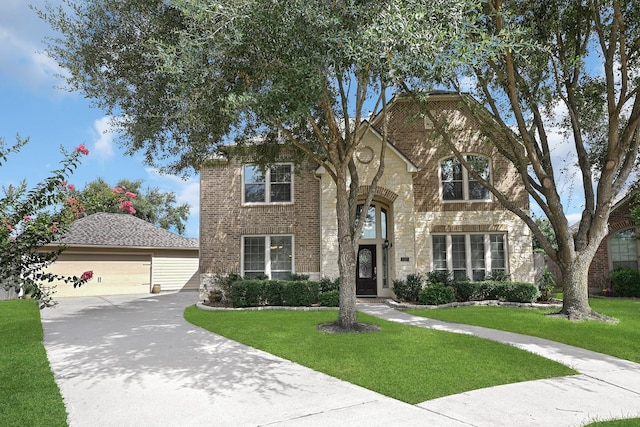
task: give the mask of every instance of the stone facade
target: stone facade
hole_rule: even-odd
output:
[[[431,240],[432,233],[502,233],[506,238],[507,269],[514,280],[533,281],[533,261],[530,232],[525,224],[493,198],[481,201],[442,201],[440,180],[440,161],[453,155],[427,120],[417,118],[417,105],[411,100],[399,98],[390,103],[389,140],[385,157],[385,171],[376,189],[373,202],[387,217],[386,239],[380,235],[360,243],[376,246],[379,267],[384,253],[389,276],[378,275],[377,296],[392,297],[392,279],[404,278],[411,273],[425,273],[433,270]],[[298,170],[294,183],[294,202],[286,205],[242,206],[242,165],[231,160],[204,167],[201,172],[200,263],[203,284],[216,273],[241,272],[241,240],[244,235],[267,234],[285,234],[295,236],[295,272],[309,274],[314,278],[338,276],[337,231],[335,185],[326,171],[310,166]],[[438,114],[444,114],[456,130],[453,135],[457,147],[462,153],[480,155],[489,159],[493,182],[510,200],[528,211],[528,196],[520,183],[514,168],[496,149],[482,120],[461,112],[456,95],[437,95],[429,103]],[[383,129],[379,118],[373,118],[373,128],[364,137],[356,156],[361,186],[359,195],[363,200],[380,162],[381,136],[376,130]]]

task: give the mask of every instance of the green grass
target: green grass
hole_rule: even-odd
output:
[[[319,332],[317,324],[336,321],[336,311],[205,311],[191,305],[185,311],[185,318],[190,322],[218,334],[347,381],[412,404],[435,398],[489,386],[559,376],[570,375],[576,373],[564,366],[512,347],[466,335],[448,333],[389,322],[359,313],[358,321],[381,325],[381,331],[356,334],[331,334]]]
[[[634,418],[632,419],[616,420],[608,421],[594,422],[586,425],[583,427],[638,427],[640,424],[640,418]]]
[[[38,305],[35,300],[13,300],[0,302],[0,425],[4,427],[15,426],[67,426],[67,415],[62,398],[49,364],[43,343],[43,332]]]
[[[618,319],[620,322],[616,324],[594,321],[570,322],[565,319],[544,315],[559,311],[555,309],[529,309],[483,306],[475,306],[430,310],[408,310],[409,313],[425,317],[458,323],[468,324],[536,336],[640,363],[640,300],[609,298],[590,299],[590,306],[599,313]]]

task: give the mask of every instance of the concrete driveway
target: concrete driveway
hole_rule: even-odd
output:
[[[60,298],[58,307],[42,311],[46,348],[50,362],[67,407],[70,426],[242,426],[274,425],[279,426],[357,425],[378,426],[402,425],[461,426],[465,424],[339,380],[205,331],[184,321],[183,309],[197,301],[197,292],[180,292],[171,294],[125,296]]]
[[[581,426],[591,421],[615,418],[640,417],[640,365],[627,361],[542,339],[477,327],[452,324],[409,315],[381,304],[359,304],[358,309],[372,315],[404,324],[474,335],[515,346],[574,367],[580,375],[497,386],[427,401],[414,406],[384,396],[213,334],[188,323],[183,318],[184,308],[197,302],[197,292],[152,295],[60,298],[58,307],[42,311],[47,353],[67,407],[70,426],[266,426],[453,426]]]

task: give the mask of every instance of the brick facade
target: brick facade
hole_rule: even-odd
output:
[[[601,294],[604,288],[610,287],[610,281],[611,263],[609,257],[608,239],[615,233],[631,228],[637,228],[630,216],[631,209],[631,202],[630,198],[625,198],[612,209],[609,220],[609,231],[599,247],[589,268],[589,292],[592,294]]]
[[[319,186],[311,165],[296,166],[293,181],[293,203],[256,206],[242,206],[242,165],[236,160],[218,161],[200,170],[200,268],[201,274],[209,275],[219,273],[240,272],[241,240],[243,235],[293,235],[295,267],[297,273],[317,273],[319,269],[319,257],[320,241],[318,232],[319,226]]]
[[[443,202],[440,195],[439,165],[442,160],[453,155],[424,119],[417,119],[417,105],[407,99],[396,99],[390,104],[389,139],[392,145],[388,147],[385,159],[385,171],[376,190],[374,202],[386,210],[389,221],[388,240],[392,243],[388,253],[389,280],[385,286],[379,283],[378,296],[392,296],[390,282],[396,278],[404,278],[410,273],[431,271],[431,232],[502,232],[506,237],[509,270],[515,280],[533,280],[533,262],[530,233],[525,224],[495,200]],[[285,234],[294,236],[295,272],[309,274],[313,277],[337,277],[337,226],[335,208],[335,186],[328,174],[310,164],[299,169],[294,179],[294,204],[255,206],[242,206],[242,166],[235,160],[226,160],[201,169],[200,264],[203,284],[215,273],[240,272],[241,242],[242,235]],[[528,211],[528,196],[519,181],[515,170],[508,160],[501,156],[484,134],[481,122],[457,109],[456,97],[434,97],[431,105],[455,123],[454,137],[461,152],[480,155],[490,159],[493,183],[513,202]],[[379,163],[381,140],[377,132],[368,132],[356,157],[361,186],[360,193],[363,199]],[[379,238],[365,243],[377,245],[381,254],[384,240]],[[372,124],[378,129],[382,126],[374,120]]]

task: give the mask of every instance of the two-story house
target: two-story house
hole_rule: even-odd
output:
[[[479,280],[497,272],[509,274],[514,280],[533,281],[533,263],[530,231],[522,221],[504,207],[462,167],[441,139],[428,119],[420,118],[417,103],[410,98],[396,97],[389,104],[389,143],[385,157],[385,169],[368,212],[359,244],[357,267],[357,296],[393,297],[392,281],[410,274],[441,270],[451,271],[454,275]],[[217,160],[201,169],[200,256],[201,285],[208,284],[215,275],[236,272],[244,276],[266,275],[272,278],[285,278],[291,273],[308,274],[314,279],[338,277],[337,231],[335,185],[324,169],[310,163],[300,166],[284,161],[263,172],[256,166],[230,158]],[[445,114],[454,127],[451,135],[457,147],[475,167],[522,209],[528,210],[528,197],[512,164],[497,151],[489,133],[491,116],[487,113],[478,117],[460,108],[460,94],[434,93],[429,98],[429,108]],[[360,192],[363,200],[378,165],[382,139],[380,117],[375,117],[355,156],[362,186]]]

